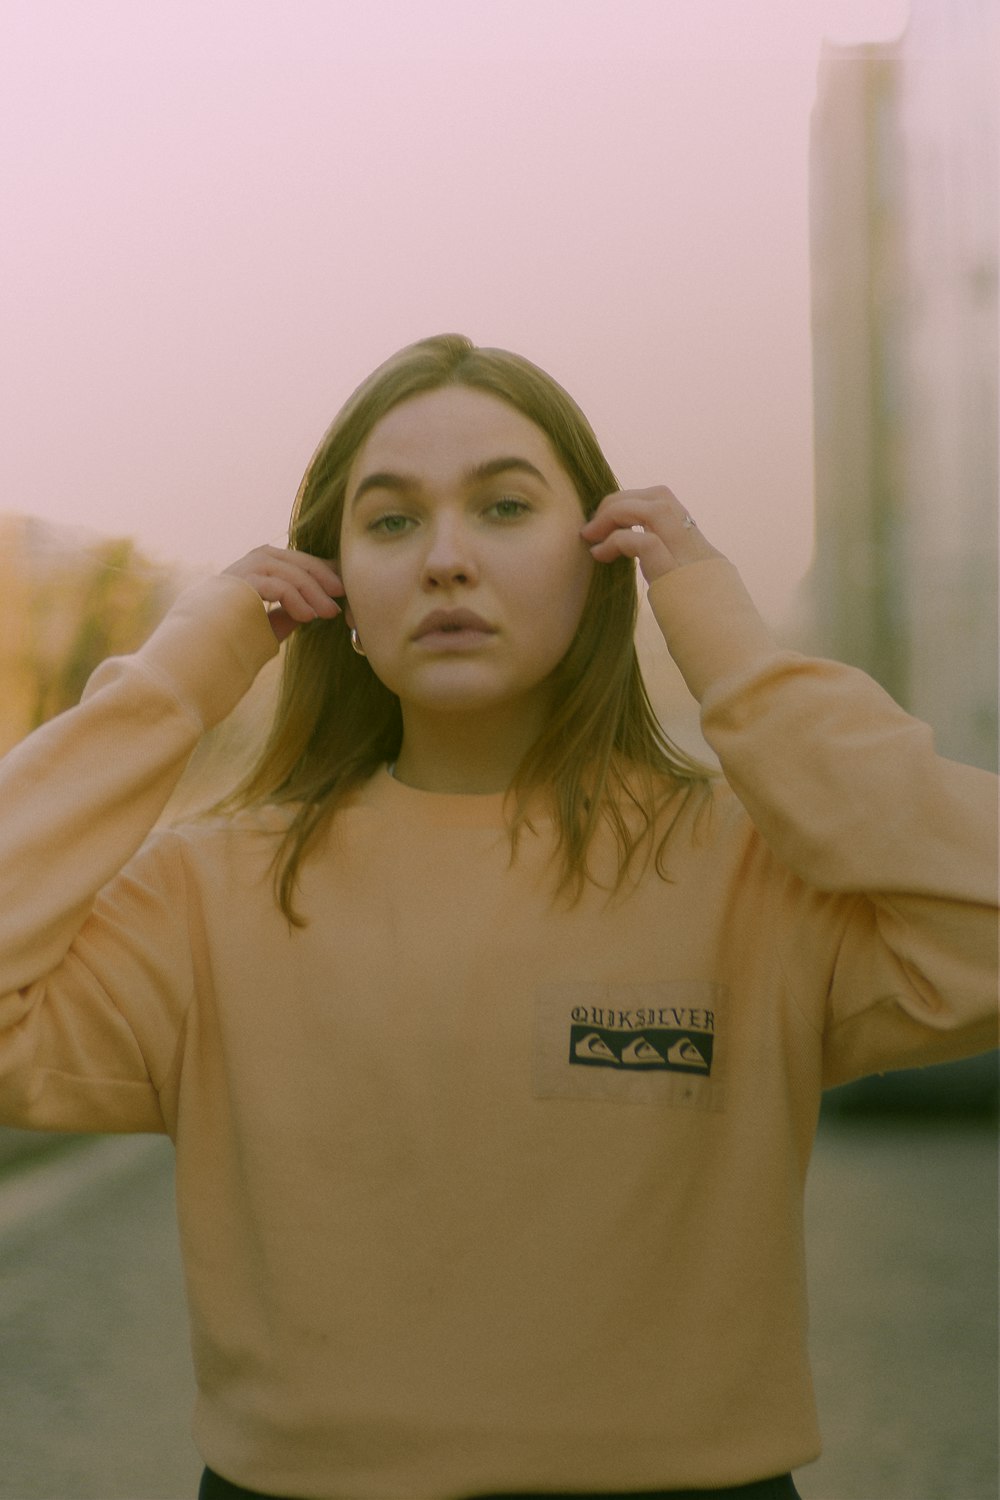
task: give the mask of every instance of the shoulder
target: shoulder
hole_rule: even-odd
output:
[[[168,823],[156,830],[154,836],[176,846],[181,854],[231,850],[248,848],[256,844],[272,846],[286,834],[298,805],[265,803],[241,807],[232,811],[211,810]]]
[[[758,839],[758,835],[744,807],[723,774],[714,773],[701,780],[665,788],[657,806],[656,830],[659,838],[669,837],[671,841],[686,842],[695,848],[720,855],[725,851],[741,850]]]
[[[153,830],[127,868],[132,875],[159,870],[161,878],[210,880],[230,867],[256,868],[269,866],[291,821],[294,810],[273,805],[263,805],[238,810],[232,813],[209,812],[174,822],[165,822]]]

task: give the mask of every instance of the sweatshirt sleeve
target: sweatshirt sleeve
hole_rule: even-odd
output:
[[[0,761],[0,1122],[36,1128],[71,1130],[163,1130],[157,1089],[169,1067],[191,988],[189,943],[185,941],[184,886],[175,837],[150,834],[202,733],[228,715],[278,648],[259,597],[245,581],[226,576],[201,582],[183,593],[143,647],[132,656],[108,659],[93,673],[79,705],[42,726]]]
[[[760,837],[802,887],[797,904],[785,900],[786,921],[778,939],[792,983],[819,997],[819,1005],[803,1004],[824,1032],[824,1081],[828,1086],[888,1068],[920,1065],[990,1049],[997,1041],[997,778],[936,755],[931,729],[904,712],[875,682],[857,669],[778,648],[733,567],[721,558],[674,570],[650,586],[649,600],[676,663],[701,706],[702,730]]]

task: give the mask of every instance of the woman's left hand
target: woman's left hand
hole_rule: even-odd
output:
[[[724,555],[707,541],[675,495],[664,485],[649,488],[624,490],[604,497],[591,519],[581,528],[581,534],[596,561],[607,563],[624,556],[637,559],[647,585],[678,567]]]

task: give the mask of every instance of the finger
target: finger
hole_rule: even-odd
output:
[[[292,563],[288,568],[280,570],[280,576],[286,580],[292,591],[292,597],[299,596],[319,617],[332,618],[341,611],[342,607],[334,596],[344,596],[344,587],[338,576],[326,565],[309,568]],[[319,560],[311,560],[314,564]]]
[[[620,491],[604,498],[581,532],[589,540],[596,540],[607,535],[617,527],[638,525],[663,531],[676,525],[682,526],[687,513],[672,492],[662,486],[653,489]]]
[[[224,571],[243,578],[252,585],[266,603],[281,605],[299,623],[321,616],[327,618],[333,618],[341,609],[334,596],[344,596],[343,581],[329,564],[308,554],[268,546],[257,549]]]
[[[598,561],[610,561],[614,555],[638,555],[646,582],[653,582],[661,573],[677,567],[723,555],[704,536],[673,493],[663,486],[650,489],[618,492],[605,498],[591,519],[581,530],[581,535]],[[645,533],[657,536],[666,550],[662,552],[655,547],[635,552],[632,543],[623,542],[617,552],[607,554],[594,550],[595,544],[610,539],[614,534],[637,528],[636,534]]]
[[[268,621],[277,641],[280,645],[298,626],[299,622],[295,621],[281,606],[268,610]]]
[[[611,563],[622,556],[637,560],[647,584],[678,565],[678,561],[656,532],[637,530],[628,527],[617,529],[589,547],[592,555],[596,562]]]
[[[313,577],[330,596],[341,596],[345,593],[344,585],[339,572],[333,562],[302,551],[287,549],[284,555],[286,559],[301,567]]]
[[[342,589],[342,582],[333,560],[327,560],[301,550],[292,548],[281,548],[271,544],[266,544],[255,548],[224,570],[228,573],[246,572],[250,570],[265,571],[285,567],[300,568],[314,576],[335,592]]]
[[[286,575],[274,570],[269,572],[249,573],[243,575],[256,590],[265,603],[279,606],[301,624],[318,617],[333,618],[342,608],[315,584],[309,582],[304,574]]]
[[[301,574],[306,575],[306,583],[312,579],[328,597],[340,597],[345,591],[341,577],[331,562],[308,553],[291,548],[283,549],[269,546],[258,550],[258,554],[250,554],[251,558],[259,558],[259,568],[263,573],[271,572],[299,583]]]

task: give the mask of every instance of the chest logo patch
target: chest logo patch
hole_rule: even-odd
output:
[[[710,981],[681,980],[636,984],[558,983],[542,987],[536,994],[536,1020],[534,1093],[539,1097],[574,1097],[722,1109],[724,1097],[725,1049],[722,1045],[729,997],[725,987]]]
[[[620,1068],[663,1069],[710,1074],[714,1036],[709,1031],[690,1035],[676,1030],[647,1029],[637,1032],[573,1024],[570,1033],[570,1064],[575,1065]]]

